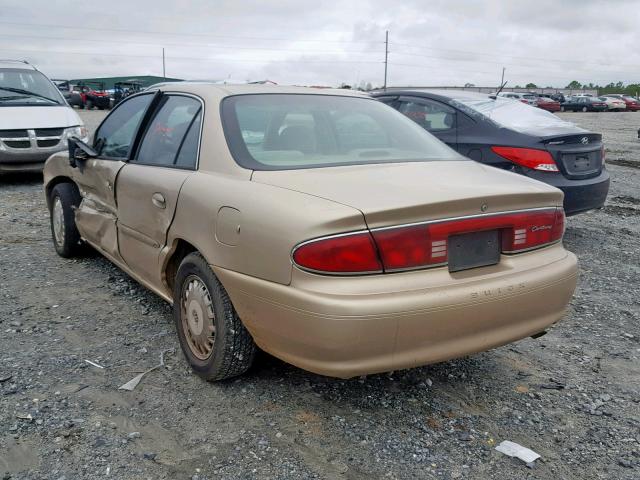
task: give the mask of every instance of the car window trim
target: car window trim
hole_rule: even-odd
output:
[[[441,105],[447,109],[451,110],[450,114],[451,113],[454,117],[454,125],[448,129],[426,130],[432,133],[448,133],[456,130],[458,122],[457,117],[458,111],[451,106],[437,100],[431,98],[405,95],[400,95],[396,100],[398,107],[399,112],[400,102],[409,102],[418,103],[428,101]]]
[[[128,101],[136,97],[146,95],[155,95],[155,92],[143,92],[129,96],[126,100],[122,101],[112,109],[98,126],[95,131],[93,141],[91,146],[95,148],[98,133],[103,125],[115,111]],[[132,147],[135,142],[135,140],[139,133],[140,128],[145,117],[154,102],[154,98],[153,97],[145,109],[145,110],[139,123],[136,127],[133,138]],[[133,147],[127,157],[110,157],[99,155],[97,158],[101,160],[120,161],[127,163],[130,158],[133,151]]]
[[[134,151],[133,148],[130,157],[126,162],[133,164],[154,167],[168,168],[191,171],[197,171],[199,167],[200,151],[204,121],[205,101],[200,97],[191,93],[176,91],[168,91],[164,92],[160,90],[156,90],[154,94],[157,95],[158,101],[155,106],[154,110],[145,123],[140,124]],[[163,165],[136,161],[143,138],[149,125],[162,107],[158,108],[160,99],[165,96],[181,96],[193,98],[200,102],[200,107],[197,111],[187,129],[174,158],[174,164],[170,165]],[[198,114],[201,114],[200,131],[199,130],[196,164],[193,168],[189,168],[175,165],[175,162],[185,140],[194,121]]]

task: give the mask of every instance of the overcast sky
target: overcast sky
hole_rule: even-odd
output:
[[[104,76],[162,75],[162,47],[166,52],[166,76],[190,79],[228,79],[233,82],[269,79],[281,84],[335,85],[371,82],[375,87],[383,83],[385,30],[389,31],[389,58],[388,85],[497,85],[504,65],[509,86],[531,82],[541,86],[564,86],[571,80],[604,84],[611,82],[640,83],[640,0],[482,0],[403,0],[398,2],[370,0],[324,1],[280,0],[276,1],[236,0],[104,0],[100,1],[0,0],[0,58],[27,59],[52,78]]]

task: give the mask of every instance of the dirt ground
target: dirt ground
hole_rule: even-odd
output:
[[[413,370],[344,381],[313,375],[264,355],[246,376],[224,383],[208,384],[192,374],[181,354],[168,306],[95,253],[72,261],[59,258],[52,247],[41,176],[0,176],[0,479],[298,479],[302,478],[389,479],[640,479],[640,265],[640,144],[637,138],[640,113],[568,113],[561,116],[604,135],[612,184],[606,208],[569,219],[565,243],[580,259],[580,284],[565,319],[542,338],[525,340],[472,357]],[[536,451],[543,457],[530,467],[493,449],[502,440],[512,440]],[[149,373],[134,392],[119,391],[117,387],[158,363],[161,351],[176,349],[166,355],[167,368]],[[89,127],[95,127],[103,112],[81,112]]]

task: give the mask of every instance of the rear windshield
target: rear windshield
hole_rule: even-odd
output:
[[[554,114],[542,109],[531,106],[521,102],[516,102],[499,97],[495,98],[488,97],[454,99],[450,101],[452,105],[460,109],[473,118],[490,121],[500,128],[506,128],[519,132],[539,136],[546,136],[567,133],[582,133],[586,131],[571,123],[563,120]]]
[[[448,160],[465,160],[461,156],[402,114],[390,107],[373,99],[343,96],[304,94],[253,94],[228,97],[222,102],[222,115],[225,134],[231,152],[238,163],[243,167],[258,170],[280,170],[361,164]]]

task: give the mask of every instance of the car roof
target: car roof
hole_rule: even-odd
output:
[[[388,96],[409,95],[418,96],[439,97],[442,99],[469,100],[482,100],[487,98],[490,94],[466,90],[454,89],[440,89],[418,88],[392,88],[385,90],[379,90],[371,93],[375,96]]]
[[[296,86],[289,86],[265,84],[220,84],[212,82],[194,81],[187,81],[183,82],[169,82],[153,85],[146,90],[155,90],[181,92],[205,96],[212,95],[221,98],[237,95],[254,94],[303,94],[326,95],[334,95],[369,98],[367,94],[362,92],[344,89],[322,89],[310,87]]]
[[[33,70],[37,70],[35,67],[24,60],[0,59],[0,69],[18,69]]]

